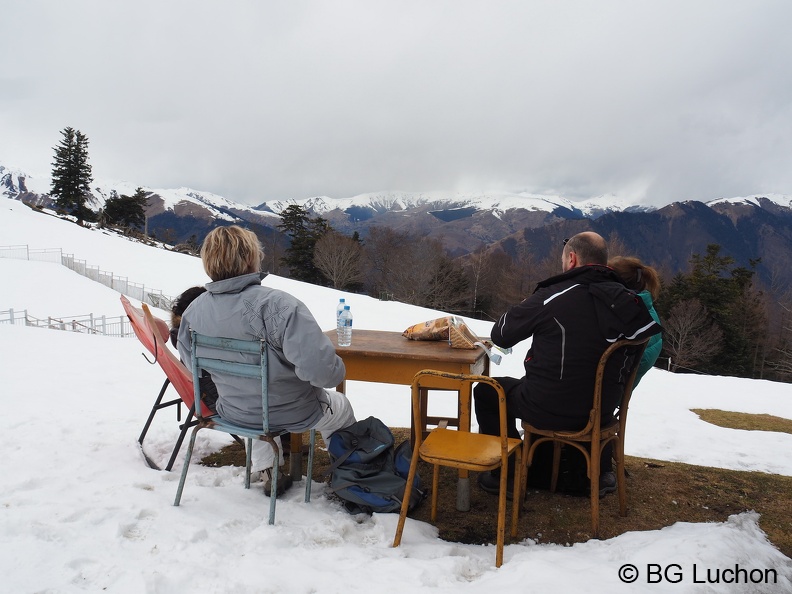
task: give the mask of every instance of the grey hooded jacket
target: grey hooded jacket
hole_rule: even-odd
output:
[[[183,314],[178,337],[178,348],[182,360],[189,365],[191,360],[190,329],[206,335],[249,340],[264,338],[268,343],[268,387],[270,427],[297,432],[312,428],[321,418],[329,402],[323,388],[335,388],[345,377],[344,363],[336,354],[331,341],[324,335],[311,313],[303,303],[286,292],[262,286],[259,273],[254,273],[206,284],[207,291],[192,302]],[[247,427],[262,427],[262,400],[259,380],[244,378],[212,372],[212,376],[218,389],[217,414],[230,421]],[[239,354],[240,361],[247,356]]]

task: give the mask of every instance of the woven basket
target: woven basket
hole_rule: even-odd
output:
[[[452,322],[449,326],[449,341],[452,348],[461,349],[473,349],[477,348],[474,343],[482,341],[467,327],[467,325],[461,322]]]

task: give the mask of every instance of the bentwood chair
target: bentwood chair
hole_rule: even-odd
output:
[[[599,481],[602,452],[607,443],[614,442],[613,450],[617,465],[616,473],[620,515],[625,516],[627,511],[624,460],[624,440],[628,407],[641,357],[649,338],[638,340],[618,340],[605,350],[599,361],[596,372],[592,405],[587,425],[578,431],[547,430],[536,428],[523,420],[524,439],[522,463],[523,494],[526,490],[529,468],[537,447],[543,442],[553,442],[554,448],[550,491],[555,492],[558,479],[562,445],[576,448],[582,453],[586,460],[590,489],[592,531],[595,538],[599,536]],[[618,366],[623,384],[623,393],[615,416],[603,425],[602,394],[607,372],[614,371],[614,366]]]
[[[274,524],[277,486],[279,475],[279,448],[274,438],[285,432],[270,427],[269,416],[267,342],[263,340],[244,340],[207,336],[190,330],[192,350],[192,374],[197,422],[192,432],[174,504],[179,506],[198,430],[207,428],[247,438],[245,488],[250,488],[252,439],[268,441],[274,451],[274,464],[272,469],[269,524]],[[252,429],[232,423],[202,406],[199,382],[202,370],[217,373],[260,380],[263,416],[261,428]],[[315,441],[315,429],[310,431],[310,442],[305,493],[305,502],[310,502]],[[239,362],[241,353],[248,362]]]
[[[414,437],[412,458],[393,547],[399,546],[409,506],[410,496],[419,458],[433,465],[433,475],[431,505],[431,521],[435,523],[437,516],[439,470],[441,466],[480,472],[501,468],[498,505],[496,547],[496,566],[500,567],[503,561],[503,551],[505,536],[508,466],[508,459],[513,453],[516,462],[512,511],[511,536],[516,537],[518,520],[521,504],[520,489],[522,485],[521,476],[521,439],[507,438],[506,399],[502,386],[495,380],[486,376],[455,374],[433,370],[424,370],[415,375],[412,384],[412,402]],[[489,435],[449,429],[443,426],[433,429],[424,439],[421,421],[422,399],[427,397],[428,390],[434,389],[459,391],[470,388],[473,383],[487,383],[493,387],[497,395],[499,407],[500,435]]]

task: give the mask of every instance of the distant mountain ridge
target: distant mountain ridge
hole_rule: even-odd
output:
[[[243,205],[216,194],[186,188],[154,189],[143,187],[149,193],[148,232],[173,244],[194,237],[199,241],[215,226],[236,223],[251,227],[267,241],[284,242],[277,229],[282,211],[292,204],[306,208],[312,216],[322,216],[336,229],[348,235],[356,231],[365,239],[370,227],[381,226],[440,239],[453,256],[464,256],[479,248],[500,249],[512,254],[528,248],[537,257],[544,257],[556,250],[560,239],[586,229],[596,230],[607,237],[617,235],[634,254],[673,272],[684,269],[692,254],[704,252],[708,243],[716,243],[743,265],[750,259],[763,258],[757,273],[766,281],[781,279],[792,284],[792,195],[769,194],[717,199],[708,202],[688,201],[674,202],[659,208],[636,204],[616,195],[605,195],[578,202],[555,195],[497,192],[414,192],[384,191],[337,199],[321,196],[302,199],[270,200],[255,206]],[[51,205],[49,180],[28,176],[23,170],[0,165],[0,194],[38,205]],[[132,195],[139,184],[96,181],[92,186],[91,208],[98,210],[111,196]]]

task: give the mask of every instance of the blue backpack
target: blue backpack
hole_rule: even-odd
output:
[[[330,491],[343,501],[345,508],[351,513],[400,512],[411,459],[411,448],[408,440],[394,448],[394,435],[382,421],[372,416],[334,433],[330,438],[327,449],[332,463],[325,475],[330,475]],[[416,474],[413,486],[409,509],[413,509],[427,496],[421,485],[420,477]]]

